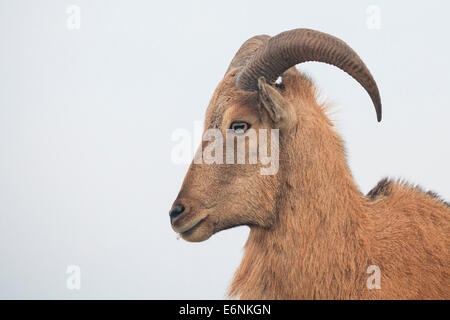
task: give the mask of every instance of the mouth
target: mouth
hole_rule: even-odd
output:
[[[196,231],[202,224],[205,220],[207,218],[205,217],[199,220],[192,226],[186,229],[182,232],[179,232],[180,236],[184,238],[188,237]]]
[[[208,215],[206,214],[204,215],[199,217],[189,222],[183,226],[176,228],[178,227],[174,227],[174,230],[182,236],[188,235],[191,234],[197,230],[207,217]]]

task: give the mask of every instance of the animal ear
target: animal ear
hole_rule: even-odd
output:
[[[291,104],[282,96],[280,92],[266,81],[264,77],[260,77],[258,80],[258,93],[259,99],[262,105],[268,113],[269,117],[271,118],[275,125],[281,129],[290,127],[295,121],[295,113],[293,108]]]

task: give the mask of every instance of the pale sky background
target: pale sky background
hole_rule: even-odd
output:
[[[339,69],[318,63],[301,64],[298,68],[312,76],[323,94],[335,105],[333,118],[346,142],[352,172],[362,191],[367,192],[384,176],[403,178],[436,191],[449,201],[450,125],[450,45],[448,40],[450,6],[448,1],[360,1],[304,1],[113,1],[109,0],[45,1],[0,0],[0,298],[50,299],[167,298],[222,298],[240,261],[249,229],[242,227],[218,233],[206,242],[194,244],[177,239],[169,224],[168,211],[180,188],[188,165],[173,164],[171,135],[177,129],[193,130],[194,121],[202,121],[209,100],[235,52],[246,39],[257,34],[275,35],[285,30],[302,27],[316,29],[340,37],[355,49],[367,64],[379,85],[383,103],[383,121],[378,124],[369,96],[353,79]],[[67,290],[66,267],[77,264],[81,269],[81,290]],[[80,30],[69,30],[66,25],[68,5],[81,7]],[[381,29],[368,29],[366,8],[375,4],[381,11]]]

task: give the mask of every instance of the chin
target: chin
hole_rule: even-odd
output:
[[[183,239],[189,242],[200,242],[204,241],[208,239],[212,236],[212,233],[191,231],[190,231],[183,233],[180,235],[182,239]]]

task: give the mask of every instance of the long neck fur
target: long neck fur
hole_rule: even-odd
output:
[[[245,248],[243,259],[236,273],[228,295],[244,299],[300,299],[361,298],[366,284],[366,270],[369,264],[368,253],[369,248],[362,233],[367,222],[367,201],[355,184],[347,165],[345,153],[340,137],[336,134],[322,107],[317,104],[314,94],[312,89],[299,99],[302,105],[298,106],[298,124],[289,132],[284,145],[281,146],[279,179],[281,185],[276,212],[277,221],[270,229],[252,227]]]

